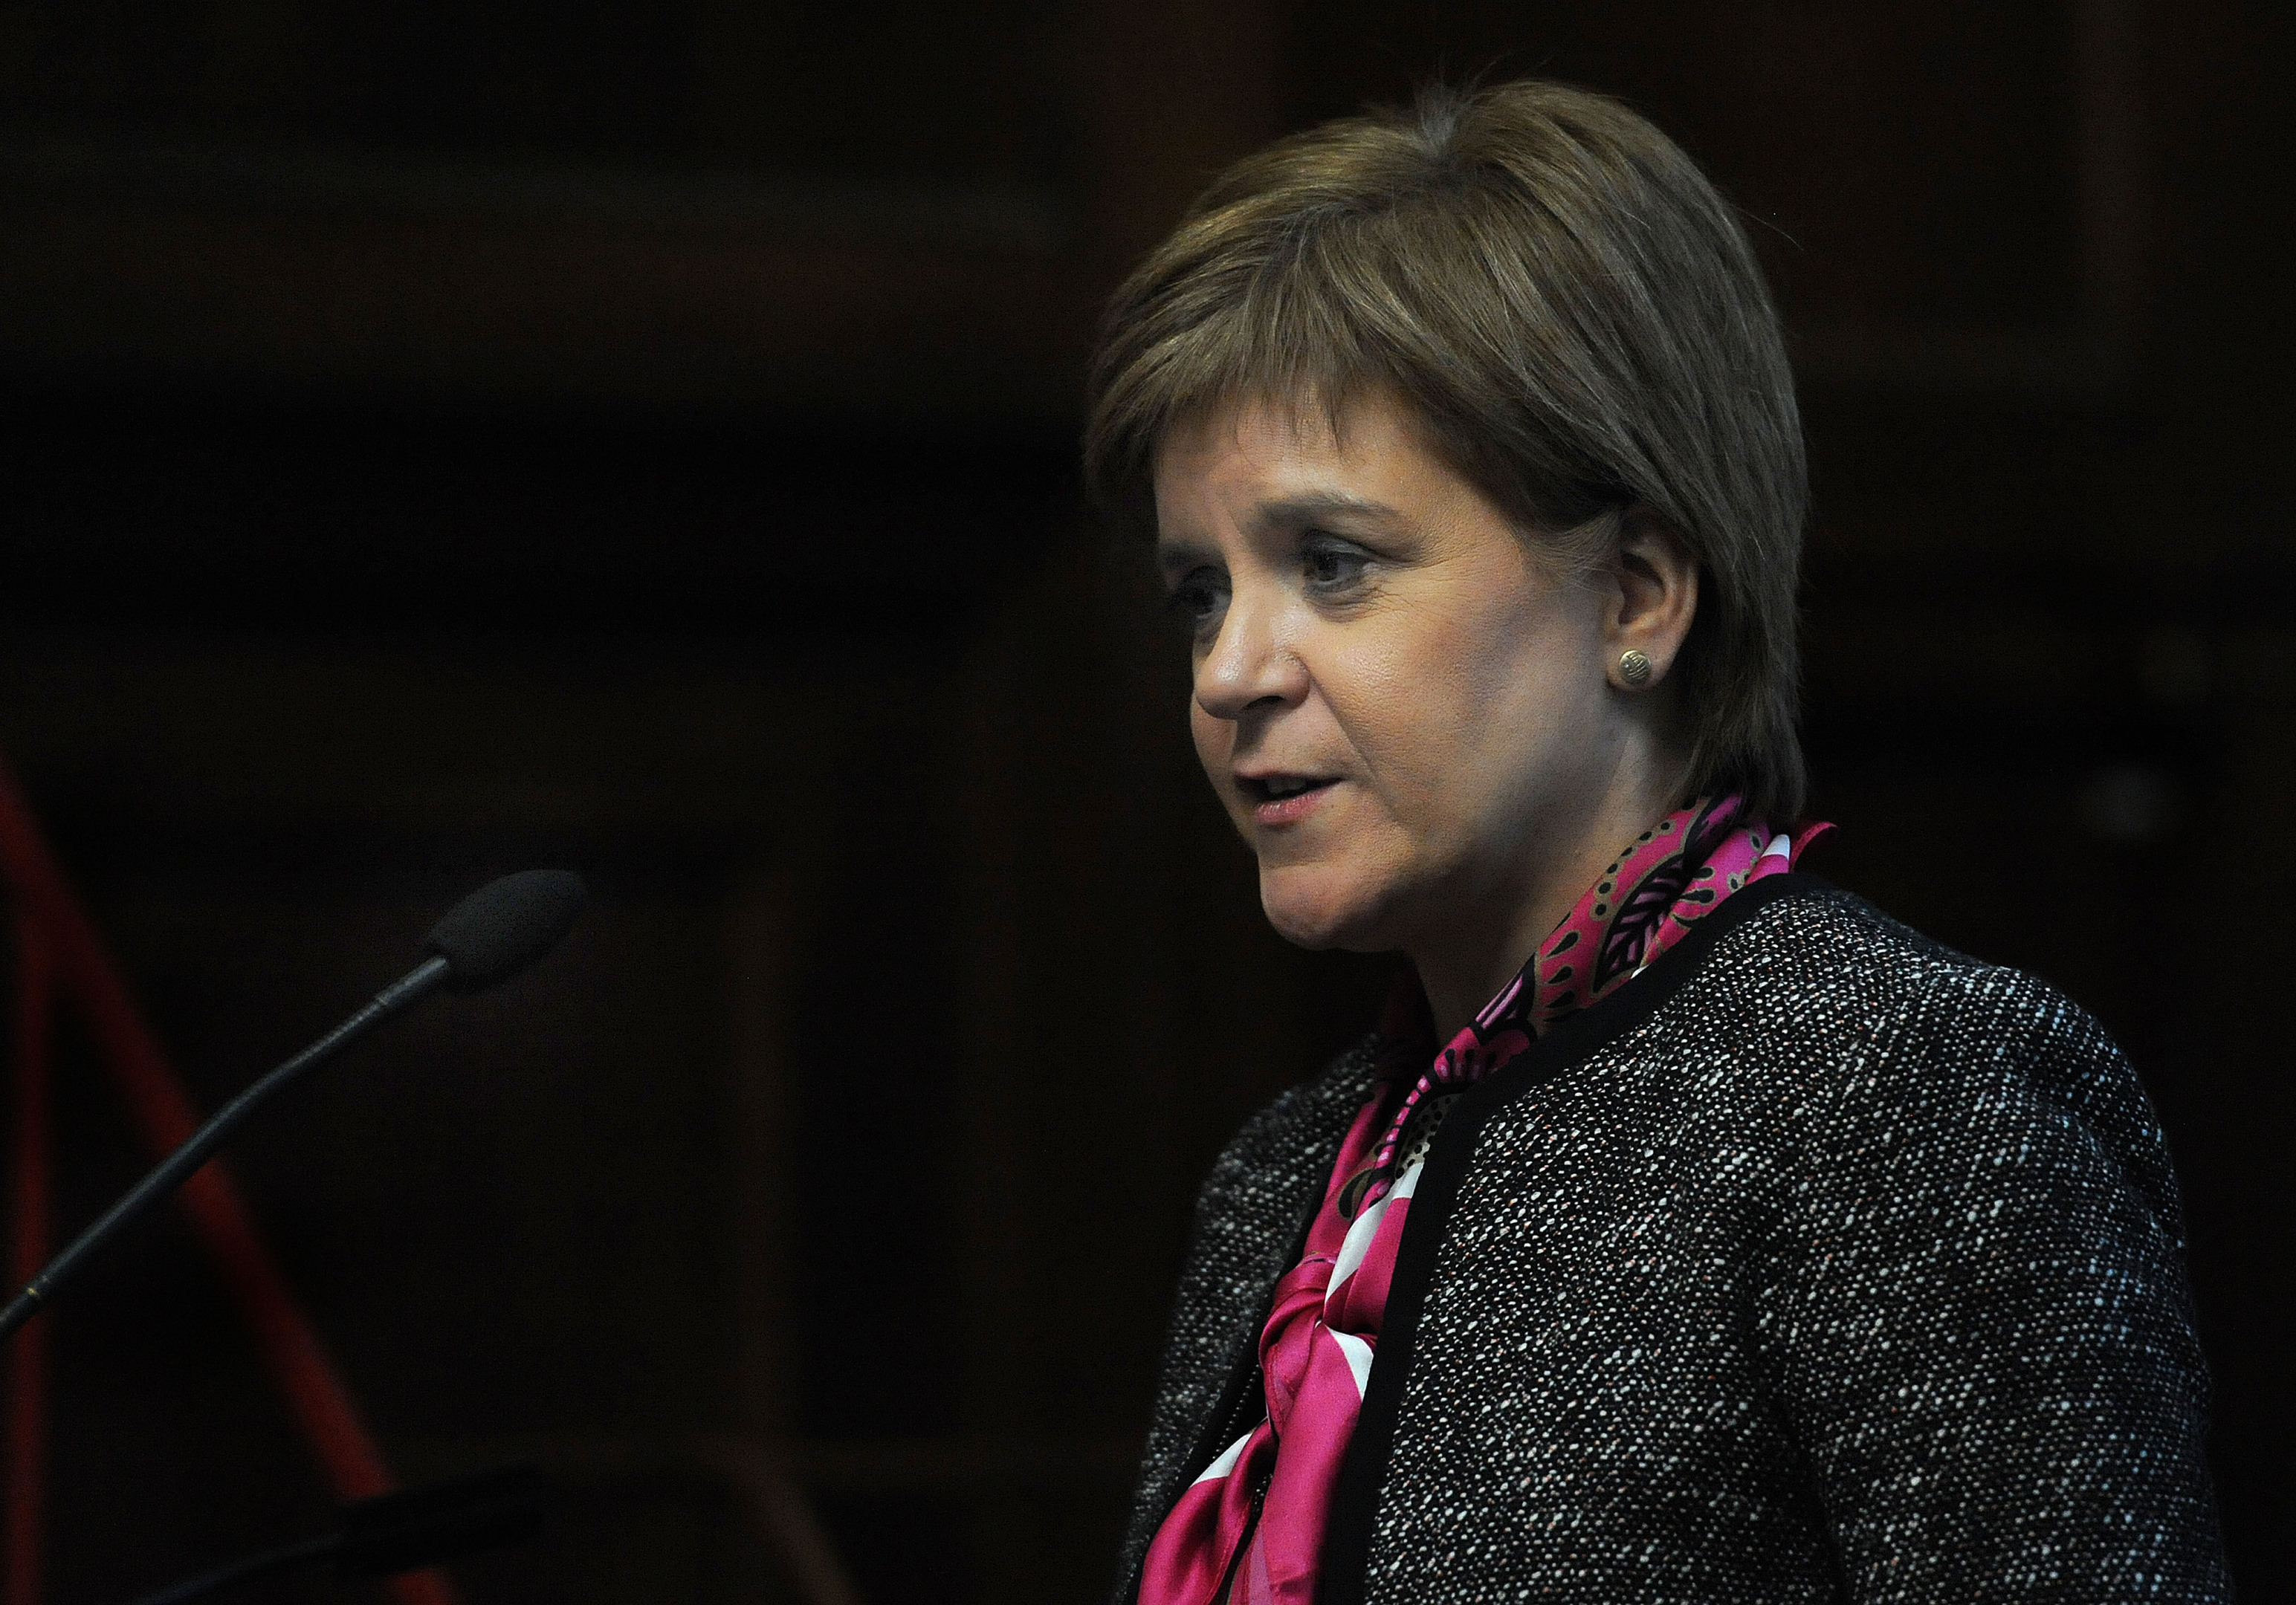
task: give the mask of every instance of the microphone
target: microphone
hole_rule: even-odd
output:
[[[265,1104],[379,1024],[441,986],[465,995],[506,979],[547,953],[570,929],[587,897],[584,882],[570,871],[533,870],[502,877],[467,897],[438,922],[422,943],[428,957],[329,1033],[232,1099],[37,1273],[0,1313],[0,1342],[4,1342],[50,1301],[58,1289],[95,1254],[191,1175]]]

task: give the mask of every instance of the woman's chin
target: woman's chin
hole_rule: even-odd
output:
[[[1317,866],[1290,866],[1271,870],[1263,865],[1259,878],[1263,911],[1277,934],[1294,945],[1310,950],[1384,951],[1397,944],[1383,938],[1385,898],[1358,880]]]

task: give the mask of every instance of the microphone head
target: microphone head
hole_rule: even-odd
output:
[[[424,939],[423,951],[445,959],[448,966],[447,986],[456,992],[471,992],[510,977],[549,951],[568,932],[586,900],[586,888],[578,874],[561,870],[535,870],[503,876],[467,897],[442,918]]]

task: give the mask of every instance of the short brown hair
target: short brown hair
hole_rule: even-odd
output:
[[[1755,813],[1783,823],[1800,813],[1805,775],[1797,733],[1796,591],[1808,487],[1799,414],[1776,315],[1757,261],[1732,209],[1685,155],[1647,120],[1607,97],[1550,82],[1523,81],[1479,90],[1425,92],[1414,108],[1341,119],[1278,142],[1223,174],[1112,299],[1092,368],[1085,471],[1096,502],[1119,519],[1152,521],[1154,454],[1181,417],[1245,398],[1311,400],[1332,414],[1365,386],[1391,388],[1413,407],[1432,446],[1523,527],[1581,562],[1607,552],[1626,508],[1644,504],[1677,531],[1702,568],[1701,603],[1679,667],[1694,731],[1688,791],[1742,791]]]

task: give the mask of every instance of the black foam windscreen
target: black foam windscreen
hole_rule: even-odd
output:
[[[586,888],[578,874],[561,870],[533,870],[504,876],[468,896],[439,921],[424,940],[423,950],[447,960],[449,987],[465,993],[500,981],[542,956],[567,933],[586,901]]]

